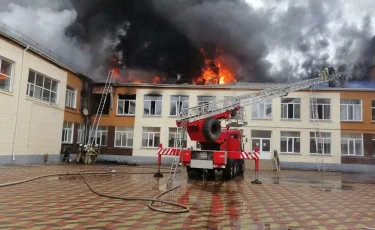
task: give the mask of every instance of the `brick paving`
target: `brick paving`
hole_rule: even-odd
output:
[[[147,201],[125,201],[101,197],[91,192],[80,176],[59,176],[44,178],[22,184],[0,188],[0,229],[358,229],[375,228],[375,175],[347,174],[327,172],[315,172],[283,171],[279,172],[265,171],[259,172],[263,185],[250,184],[253,177],[253,171],[246,171],[245,176],[229,182],[193,180],[184,179],[181,187],[168,196],[161,197],[161,199],[172,200],[190,207],[189,213],[174,214],[160,213],[149,210]],[[152,198],[164,191],[167,174],[162,178],[154,178],[155,168],[125,166],[91,165],[74,165],[47,165],[23,167],[19,166],[0,167],[0,184],[47,174],[60,173],[73,173],[86,170],[102,170],[111,167],[119,171],[133,174],[84,175],[96,191],[109,195],[125,197],[137,197]],[[168,204],[161,207],[171,209]]]

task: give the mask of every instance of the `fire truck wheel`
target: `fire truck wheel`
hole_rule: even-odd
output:
[[[228,159],[228,162],[225,169],[223,171],[223,176],[224,180],[230,180],[234,178],[235,177],[234,174],[234,166],[233,161],[232,159]]]
[[[202,132],[206,140],[213,141],[217,139],[220,136],[221,132],[221,123],[218,119],[214,118],[208,118],[203,124],[202,128]]]
[[[243,175],[245,170],[245,164],[244,160],[239,160],[239,175]]]

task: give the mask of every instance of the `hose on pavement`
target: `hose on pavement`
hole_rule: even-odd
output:
[[[0,188],[3,187],[16,185],[25,183],[44,178],[56,176],[80,176],[88,187],[90,191],[99,196],[108,198],[113,199],[128,201],[149,201],[148,208],[151,210],[164,213],[181,213],[190,212],[188,207],[178,203],[159,199],[162,196],[174,190],[175,190],[181,186],[181,183],[159,194],[153,198],[131,197],[124,197],[108,195],[95,191],[93,187],[89,183],[84,175],[92,175],[96,174],[97,175],[110,174],[113,172],[91,171],[80,171],[76,173],[62,173],[48,174],[18,181],[8,182],[9,183],[0,184]],[[180,208],[182,208],[177,210],[173,209],[164,209],[155,207],[154,205],[157,201],[162,204],[166,204]],[[116,173],[127,174],[154,174],[152,173],[144,172],[136,173],[132,173],[126,172],[116,171]]]

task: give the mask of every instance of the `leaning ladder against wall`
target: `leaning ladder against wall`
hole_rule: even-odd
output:
[[[90,131],[88,140],[87,145],[93,146],[95,143],[97,130],[99,125],[100,121],[104,108],[109,91],[110,93],[111,88],[113,73],[112,69],[111,71],[109,71],[106,81],[103,91],[101,99],[99,104],[95,118]]]
[[[314,133],[314,137],[316,150],[317,158],[318,169],[319,171],[323,170],[325,173],[323,146],[321,133],[317,119],[319,119],[317,104],[317,98],[315,97],[316,93],[314,86],[311,86],[310,90],[311,94],[310,100],[311,102],[311,108],[313,125]]]

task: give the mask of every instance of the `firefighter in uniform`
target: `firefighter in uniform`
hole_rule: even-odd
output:
[[[326,66],[321,72],[321,76],[322,80],[327,80],[328,76],[328,69]]]

